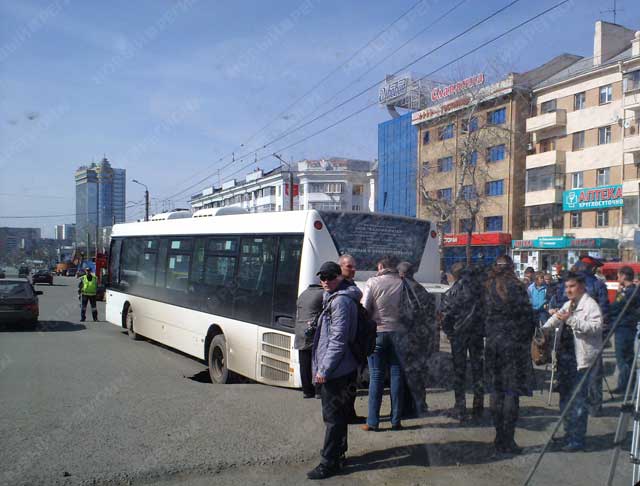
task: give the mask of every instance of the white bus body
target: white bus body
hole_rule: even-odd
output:
[[[296,297],[311,284],[319,282],[315,274],[324,261],[338,261],[339,254],[348,253],[356,258],[358,282],[363,282],[375,273],[375,264],[384,254],[393,254],[414,264],[418,269],[414,277],[420,282],[435,283],[439,281],[439,259],[436,233],[428,221],[371,213],[343,213],[309,210],[305,211],[240,214],[120,224],[113,226],[109,266],[109,281],[106,293],[106,320],[118,326],[129,327],[131,337],[143,336],[208,362],[214,382],[226,382],[230,371],[263,383],[288,387],[300,387],[298,354],[293,347]]]

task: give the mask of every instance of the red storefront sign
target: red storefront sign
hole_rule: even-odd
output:
[[[472,233],[471,246],[500,246],[511,245],[511,234],[507,233]],[[453,246],[466,246],[468,234],[446,234],[444,237],[444,247]]]

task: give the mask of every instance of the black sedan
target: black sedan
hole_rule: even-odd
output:
[[[38,320],[39,312],[38,295],[42,295],[42,291],[35,291],[33,287],[29,281],[25,279],[0,279],[0,324],[12,324],[19,323],[28,325],[32,327],[35,326]]]
[[[45,270],[39,270],[33,274],[31,279],[33,284],[44,283],[48,283],[49,285],[53,285],[53,277],[52,273]]]

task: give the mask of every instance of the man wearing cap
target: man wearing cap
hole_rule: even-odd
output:
[[[311,479],[325,479],[338,473],[344,466],[345,454],[348,448],[347,434],[351,403],[349,389],[356,378],[358,363],[350,349],[349,343],[355,339],[357,328],[357,305],[363,295],[356,286],[341,288],[343,279],[340,266],[334,262],[324,262],[317,273],[324,289],[323,302],[323,309],[318,320],[318,327],[315,333],[312,351],[312,364],[315,384],[321,385],[322,413],[326,429],[320,464],[306,475]]]

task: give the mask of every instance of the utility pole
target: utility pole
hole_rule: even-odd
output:
[[[286,165],[288,169],[289,179],[289,211],[294,211],[294,206],[293,183],[293,174],[292,169],[290,164],[285,161],[282,157],[275,153],[271,154],[276,158],[282,163]]]
[[[132,179],[132,182],[136,183],[144,187],[145,189],[145,221],[149,221],[149,204],[150,204],[148,187],[144,184],[140,182],[135,179]]]

